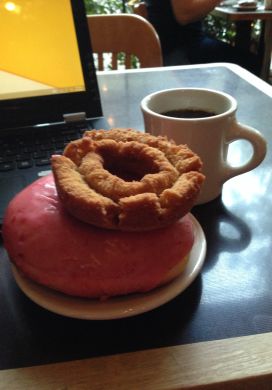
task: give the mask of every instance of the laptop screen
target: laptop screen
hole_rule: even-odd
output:
[[[1,49],[0,64],[0,99],[10,99],[72,92],[85,90],[84,80],[77,41],[70,1],[66,0],[50,1],[36,0],[1,1],[0,22]]]
[[[0,6],[0,128],[34,124],[50,121],[61,121],[64,114],[74,112],[86,112],[87,117],[102,116],[98,90],[83,0],[10,0],[1,0]]]

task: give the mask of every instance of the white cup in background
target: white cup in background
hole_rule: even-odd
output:
[[[179,88],[159,91],[145,97],[141,103],[141,107],[144,119],[145,131],[157,136],[162,135],[174,140],[178,144],[186,144],[201,157],[203,164],[203,172],[206,178],[197,203],[201,204],[213,200],[221,194],[223,184],[230,178],[249,171],[258,166],[263,160],[266,154],[266,141],[256,129],[237,122],[236,116],[237,102],[233,97],[225,93],[214,90],[199,88]],[[227,162],[229,143],[241,139],[249,141],[253,148],[253,152],[246,163],[237,167],[232,166]],[[213,113],[215,115],[195,118],[173,117],[162,114],[168,111],[177,110],[189,110],[187,109],[199,110]]]

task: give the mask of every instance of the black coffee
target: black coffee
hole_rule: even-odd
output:
[[[214,116],[216,115],[216,113],[202,110],[194,109],[178,109],[176,110],[172,110],[164,112],[161,113],[161,115],[172,117],[181,118],[202,118]]]

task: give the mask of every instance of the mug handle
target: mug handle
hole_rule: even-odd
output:
[[[251,158],[244,164],[238,167],[232,167],[226,164],[225,175],[225,181],[233,177],[238,175],[249,171],[255,168],[262,162],[265,157],[267,149],[267,144],[265,139],[260,132],[252,127],[242,124],[238,122],[234,122],[231,130],[228,135],[227,142],[229,143],[233,142],[237,140],[246,140],[250,142],[253,148],[253,153]]]

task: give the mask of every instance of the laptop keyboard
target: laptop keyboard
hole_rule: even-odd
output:
[[[83,133],[87,130],[86,124],[82,124],[64,125],[63,124],[60,130],[60,125],[53,127],[49,127],[45,129],[31,129],[27,133],[9,136],[0,137],[0,172],[3,172],[18,169],[27,169],[34,166],[50,166],[50,159],[52,154],[62,154],[64,147],[71,141],[82,137]]]

